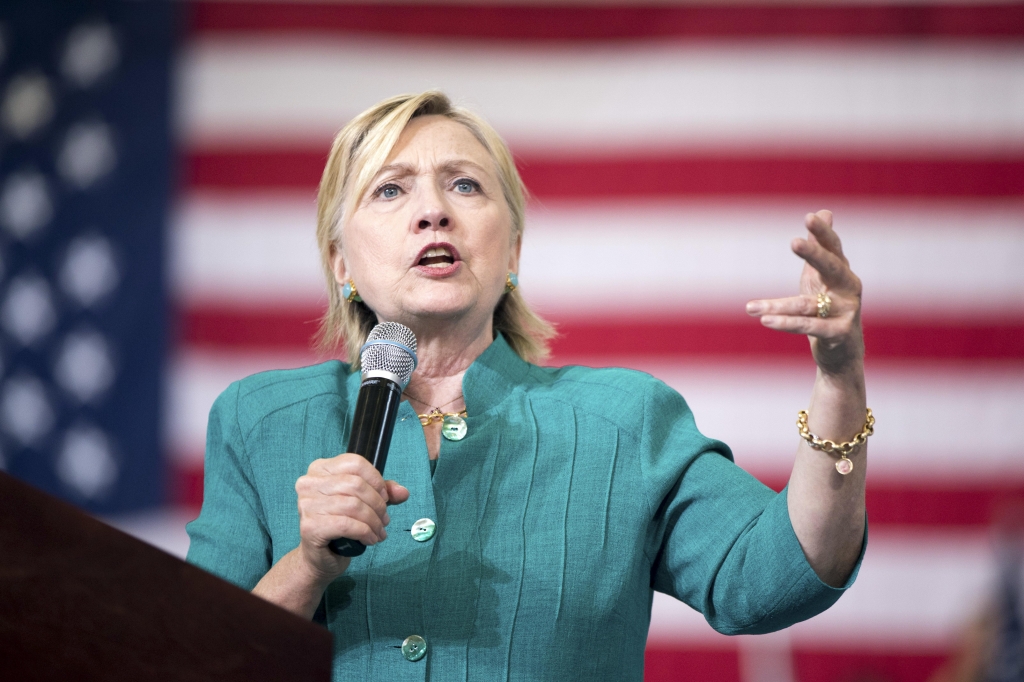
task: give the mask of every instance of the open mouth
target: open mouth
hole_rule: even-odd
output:
[[[427,248],[422,254],[416,265],[437,268],[444,268],[454,264],[457,259],[457,255],[452,247],[445,245],[438,245]]]

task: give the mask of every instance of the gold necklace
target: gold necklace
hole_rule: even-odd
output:
[[[426,426],[435,421],[444,423],[445,418],[454,418],[456,417],[463,418],[467,417],[467,413],[465,409],[460,412],[454,412],[442,413],[439,408],[434,408],[431,412],[423,414],[417,414],[420,421],[421,425]]]
[[[434,422],[440,422],[442,426],[441,430],[442,434],[447,440],[458,441],[464,438],[468,430],[466,421],[467,413],[465,409],[459,412],[442,412],[440,409],[464,397],[460,396],[440,406],[434,407],[430,412],[417,415],[422,426],[426,427]],[[428,404],[407,393],[407,397],[423,404]]]

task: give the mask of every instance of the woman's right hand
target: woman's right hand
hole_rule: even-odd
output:
[[[348,453],[314,461],[296,483],[301,537],[298,554],[302,564],[315,576],[326,583],[346,571],[351,559],[334,554],[328,547],[329,542],[338,538],[350,538],[369,546],[385,539],[387,535],[385,528],[390,521],[386,505],[402,503],[409,498],[409,490],[392,480],[386,481],[367,459],[359,455]]]

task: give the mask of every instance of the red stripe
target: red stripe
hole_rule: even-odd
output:
[[[292,307],[285,309],[262,309],[250,310],[213,306],[187,308],[180,316],[178,329],[179,341],[186,346],[216,349],[243,349],[259,351],[287,350],[301,353],[312,350],[312,337],[316,333],[323,308]]]
[[[884,680],[888,682],[927,682],[949,658],[940,653],[904,651],[885,652],[869,649],[826,649],[820,650],[797,646],[792,651],[794,677],[802,682],[823,682]],[[695,646],[672,648],[655,644],[648,647],[645,653],[645,682],[678,682],[682,680],[708,682],[742,682],[741,667],[737,647],[731,644],[716,648]]]
[[[566,319],[557,321],[560,337],[553,343],[554,356],[562,358],[584,358],[598,365],[603,359],[639,356],[758,358],[807,355],[807,342],[802,336],[782,334],[760,326],[757,321],[740,314],[732,317],[676,317],[659,321],[648,318],[624,319]],[[869,318],[865,319],[865,337],[869,359],[1024,360],[1024,320],[945,324],[929,320]],[[179,320],[180,341],[188,346],[248,350],[275,350],[308,351],[322,310],[316,307],[246,310],[227,307],[199,306],[186,309]]]
[[[520,165],[521,174],[528,188],[539,198],[585,198],[619,197],[711,195],[797,195],[820,194],[836,196],[965,197],[1018,196],[1024,192],[1024,159],[851,158],[822,155],[781,157],[725,155],[630,158],[548,159],[525,159]]]
[[[1024,157],[981,157],[879,156],[845,157],[822,153],[798,155],[746,155],[726,153],[692,155],[680,152],[674,155],[653,155],[565,157],[518,156],[518,166],[523,179],[533,195],[541,199],[585,199],[622,197],[719,196],[742,195],[888,197],[1015,197],[1024,194]],[[223,190],[278,189],[315,191],[326,161],[327,143],[316,149],[255,149],[248,147],[193,150],[184,160],[184,183],[193,189]]]
[[[827,6],[790,5],[620,6],[461,4],[374,4],[198,2],[191,5],[189,28],[196,33],[366,33],[397,36],[442,37],[538,41],[580,41],[657,38],[788,38],[973,37],[1010,38],[1024,36],[1024,7],[1008,4],[986,6],[964,5],[907,6],[851,5]]]
[[[688,647],[684,648],[669,648],[649,645],[645,652],[645,682],[678,682],[684,680],[707,682],[741,682],[741,676],[738,653],[735,647],[709,648]]]
[[[561,336],[553,346],[556,355],[611,356],[645,355],[722,356],[784,356],[805,357],[809,350],[804,336],[783,334],[763,327],[755,320],[744,315],[733,317],[683,318],[657,322],[650,319],[599,321],[592,320],[564,321],[558,325]],[[942,324],[931,320],[879,319],[867,317],[864,322],[866,347],[869,358],[974,359],[1024,359],[1024,322]]]
[[[328,140],[321,146],[307,149],[297,148],[281,149],[244,147],[191,150],[185,154],[182,165],[185,185],[192,188],[212,190],[265,189],[316,190],[327,159],[330,144]]]
[[[171,464],[168,468],[166,479],[168,487],[168,498],[171,504],[178,505],[198,510],[202,506],[203,496],[203,486],[204,480],[202,467],[190,467]]]
[[[885,680],[889,682],[924,682],[934,679],[933,675],[948,662],[948,656],[932,653],[885,653],[872,650],[850,651],[831,648],[823,650],[808,650],[798,647],[794,652],[795,677],[802,682],[834,682],[838,680],[856,680],[865,681]]]
[[[923,482],[910,484],[892,481],[869,481],[866,491],[866,505],[870,525],[913,527],[989,527],[1024,506],[1024,481],[1009,480],[977,482],[958,480],[957,481]],[[759,477],[771,488],[779,492],[786,484],[786,478],[770,477]]]

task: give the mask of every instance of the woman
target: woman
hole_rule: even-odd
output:
[[[828,608],[852,581],[866,539],[863,444],[840,458],[801,439],[788,489],[777,495],[735,466],[725,444],[701,436],[682,397],[649,375],[620,369],[538,368],[552,330],[529,310],[516,288],[525,194],[506,146],[488,125],[435,91],[384,101],[351,121],[336,138],[319,188],[317,235],[331,295],[321,337],[327,348],[344,340],[351,364],[335,361],[296,370],[266,372],[235,383],[221,395],[210,414],[204,505],[190,529],[189,560],[291,611],[327,624],[335,638],[335,677],[463,679],[641,679],[653,588],[673,595],[701,611],[712,626],[724,633],[761,633],[788,626]],[[808,334],[818,371],[809,406],[809,432],[838,441],[867,437],[859,281],[849,268],[826,210],[806,217],[808,235],[791,246],[806,263],[798,297],[750,302],[746,310],[772,329]],[[386,482],[364,458],[343,452],[359,386],[357,348],[380,319],[402,322],[418,336],[419,364],[405,392],[391,446]],[[356,538],[370,548],[353,560],[327,550],[331,538]],[[451,422],[442,438],[442,415]]]

